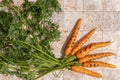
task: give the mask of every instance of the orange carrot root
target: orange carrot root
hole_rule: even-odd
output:
[[[82,21],[83,20],[79,19],[76,24],[72,32],[72,36],[71,34],[70,39],[67,44],[65,48],[65,52],[64,50],[65,56],[68,56],[70,53],[74,45],[76,38],[78,34],[79,29]]]
[[[82,68],[78,66],[73,66],[72,65],[71,70],[77,72],[91,76],[99,78],[103,77],[99,74],[99,73],[88,70],[89,69]]]
[[[71,55],[74,55],[85,43],[86,42],[87,42],[90,37],[95,33],[96,28],[93,29],[88,33],[81,39],[78,41],[78,42],[73,48],[71,52]]]
[[[95,54],[87,55],[84,57],[80,59],[79,58],[79,62],[80,64],[85,62],[97,59],[110,56],[115,55],[114,53],[110,52],[104,52],[106,53],[101,53]]]
[[[108,42],[104,42],[94,43],[88,45],[82,49],[77,52],[76,55],[77,58],[81,58],[89,54],[89,52],[93,50],[94,49],[104,47],[110,45],[111,43],[109,40]]]
[[[94,61],[88,61],[90,62],[85,62],[83,65],[83,67],[90,68],[95,67],[99,67],[99,66],[103,67],[116,68],[116,66],[115,65],[104,62]]]

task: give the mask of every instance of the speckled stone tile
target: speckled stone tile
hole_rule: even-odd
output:
[[[60,58],[63,54],[64,56],[64,49],[66,44],[65,43],[67,39],[70,32],[62,32],[61,35],[60,40],[51,44],[52,50],[53,48],[53,54],[54,52],[55,56]]]
[[[83,18],[83,13],[81,12],[65,12],[65,17],[64,15],[65,19],[63,31],[71,31],[75,25],[77,20],[80,18]],[[82,26],[81,24],[80,30],[83,30],[83,20],[82,22]]]
[[[101,80],[119,80],[120,78],[119,73],[120,75],[120,69],[113,69],[115,70],[111,69],[104,69],[103,72],[103,79]]]
[[[54,76],[54,72],[52,72],[44,76],[43,77],[41,80],[63,80],[63,74],[58,77],[55,75]],[[57,75],[59,72],[58,70]]]
[[[115,51],[116,55],[116,56],[120,56],[120,49],[119,49]]]
[[[62,11],[64,11],[64,0],[58,0],[58,1],[60,4]]]
[[[120,11],[120,0],[103,0],[103,11]]]
[[[67,11],[65,12],[70,11],[82,11],[83,9],[83,0],[64,0],[64,11]]]
[[[63,80],[83,80],[82,77],[83,75],[79,73],[73,71],[67,70],[64,72]]]
[[[23,80],[19,78],[14,75],[13,76],[7,75],[0,75],[0,80]]]
[[[111,64],[112,63],[112,64],[116,65],[117,68],[116,69],[119,69],[120,72],[120,64],[119,64],[119,61],[120,61],[120,55],[119,56],[118,55],[112,58],[111,60],[109,60]],[[118,75],[115,73],[116,75]],[[119,53],[120,54],[120,53]]]
[[[103,12],[103,20],[101,21],[102,23],[102,29],[106,31],[113,31],[117,29],[115,27],[117,26],[113,26],[114,16],[113,12]]]
[[[113,12],[114,17],[113,22],[113,29],[115,30],[119,30],[120,32],[120,12]]]
[[[57,23],[58,25],[59,23],[59,30],[62,31],[64,30],[65,17],[63,16],[65,16],[65,12],[61,12],[59,13],[54,13],[54,15],[52,17],[53,22]]]
[[[83,7],[84,11],[102,11],[102,0],[84,0],[84,9]]]
[[[87,75],[83,75],[83,80],[103,80],[100,78],[92,77]],[[100,74],[102,74],[102,69],[98,68],[87,68],[90,70],[94,72],[96,72]]]
[[[89,11],[91,12],[83,12],[82,16],[83,14],[83,30],[85,31],[86,30],[90,30],[96,27],[98,29],[96,30],[101,30],[102,28],[102,12],[95,12]]]
[[[103,41],[112,41],[112,44],[108,46],[105,48],[103,49],[108,50],[116,50],[120,49],[120,37],[119,39],[120,35],[120,31],[103,31]]]

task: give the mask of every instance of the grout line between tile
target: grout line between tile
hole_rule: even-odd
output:
[[[84,11],[84,0],[83,1],[83,7],[82,11]]]
[[[92,11],[93,10],[89,11],[83,11],[85,10],[81,11],[63,11],[66,12],[120,12],[120,11],[94,11],[96,10]]]
[[[102,1],[102,11],[104,11],[103,0]]]

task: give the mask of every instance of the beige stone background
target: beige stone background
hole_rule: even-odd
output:
[[[112,56],[107,58],[97,59],[99,60],[111,63],[116,65],[117,67],[116,69],[102,68],[92,68],[91,70],[98,72],[102,74],[103,78],[97,79],[99,78],[95,78],[78,73],[69,70],[65,70],[61,76],[59,78],[54,76],[53,73],[51,73],[39,79],[40,80],[120,80],[120,0],[59,0],[60,4],[61,2],[62,12],[58,14],[55,13],[52,19],[60,25],[59,31],[60,29],[61,33],[61,36],[60,41],[53,43],[52,46],[54,50],[53,52],[55,53],[56,57],[60,57],[62,53],[62,48],[64,44],[67,37],[74,26],[77,20],[77,19],[82,18],[83,22],[79,32],[79,36],[76,38],[80,39],[82,36],[95,27],[97,28],[97,30],[96,32],[86,44],[93,42],[109,41],[113,41],[112,45],[109,46],[104,48],[94,50],[90,53],[96,53],[110,51],[116,53],[116,56]],[[23,80],[21,79],[20,79],[15,76],[8,76],[0,75],[0,80]],[[18,4],[23,0],[14,0],[16,5],[20,5]],[[34,0],[29,0],[32,1]]]

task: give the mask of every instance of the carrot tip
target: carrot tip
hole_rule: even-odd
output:
[[[112,43],[115,41],[110,41]]]
[[[106,41],[109,43],[113,43],[113,41]]]
[[[92,29],[95,30],[98,28],[96,27],[94,28]]]
[[[102,78],[102,75],[99,74],[98,78]]]
[[[108,45],[112,44],[112,41],[106,41],[105,43],[109,44]]]
[[[94,33],[96,30],[96,28],[92,28],[94,29],[90,30]]]
[[[110,68],[116,68],[118,67],[114,65]]]
[[[79,17],[78,21],[82,21],[81,17],[80,19]]]

